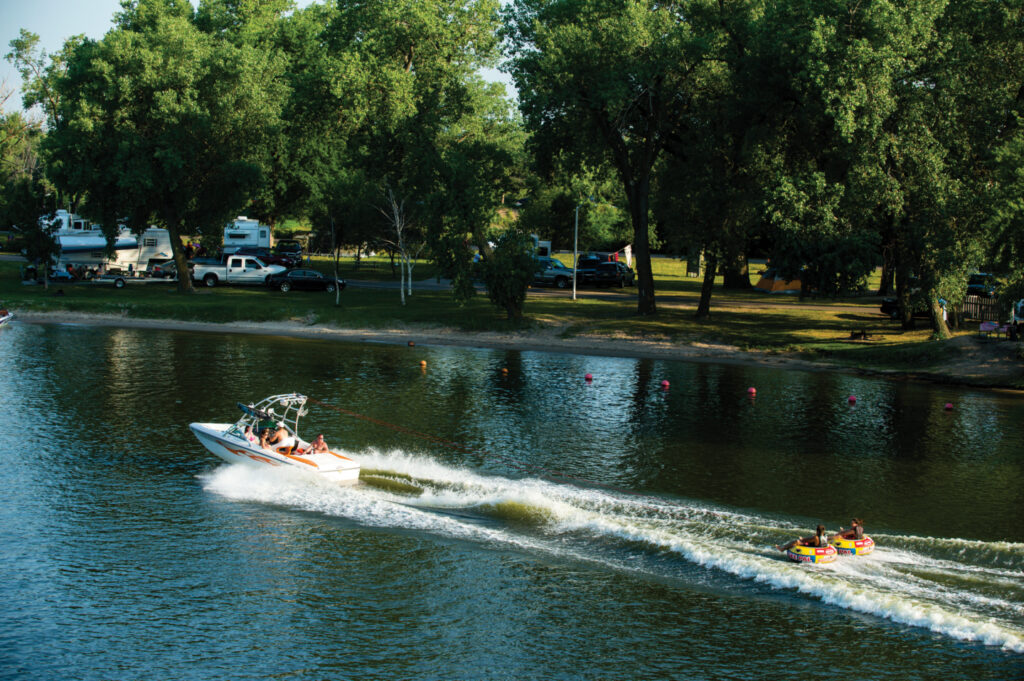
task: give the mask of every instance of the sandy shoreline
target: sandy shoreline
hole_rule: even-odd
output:
[[[806,371],[831,371],[908,380],[920,380],[989,388],[1013,388],[1024,376],[1024,366],[1008,357],[975,357],[986,347],[972,348],[963,362],[952,363],[941,372],[926,372],[865,369],[803,359],[789,355],[749,351],[726,345],[696,344],[685,345],[657,339],[617,338],[581,335],[562,337],[560,329],[544,329],[518,333],[464,332],[444,328],[414,327],[386,329],[345,329],[299,322],[243,322],[221,323],[131,318],[122,316],[63,312],[43,313],[17,310],[15,318],[23,322],[47,324],[72,323],[127,328],[157,329],[208,333],[265,335],[359,343],[409,344],[565,353],[600,356],[734,364]],[[1004,343],[999,349],[1008,353],[1013,344]]]

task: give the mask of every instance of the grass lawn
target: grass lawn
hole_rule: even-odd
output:
[[[525,319],[512,323],[481,294],[462,307],[457,305],[448,291],[416,290],[403,307],[397,290],[351,287],[342,292],[338,307],[333,294],[292,291],[286,294],[261,287],[232,287],[200,288],[186,299],[171,282],[131,283],[120,291],[108,285],[86,284],[27,286],[19,281],[19,262],[0,262],[0,302],[10,308],[43,312],[60,311],[223,323],[241,321],[286,321],[342,327],[376,329],[422,325],[440,326],[468,332],[525,330],[554,326],[566,337],[586,333],[622,338],[733,345],[743,349],[773,352],[802,352],[808,357],[830,358],[852,366],[924,369],[945,360],[945,344],[930,341],[930,329],[904,331],[878,312],[877,298],[837,301],[813,299],[801,303],[796,296],[714,290],[711,319],[695,320],[693,313],[700,280],[685,277],[685,262],[666,258],[654,259],[659,313],[652,317],[637,317],[635,289],[613,290],[610,300],[580,297],[576,302],[565,296],[528,296]],[[340,266],[342,278],[364,280],[391,280],[391,269],[385,258],[366,259],[358,269],[350,258]],[[436,276],[436,269],[424,263],[414,267],[415,280]],[[326,272],[334,268],[327,258],[314,260],[313,265]],[[867,331],[870,341],[851,340],[851,331]],[[65,295],[54,295],[59,287]]]

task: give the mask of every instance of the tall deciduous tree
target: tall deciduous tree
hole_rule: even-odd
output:
[[[195,26],[192,6],[184,0],[140,0],[125,5],[113,28],[100,42],[85,41],[72,52],[66,74],[57,81],[59,99],[55,126],[44,144],[54,162],[50,169],[57,186],[88,195],[85,212],[101,221],[110,238],[122,218],[137,233],[153,222],[168,229],[178,272],[188,272],[180,237],[203,230],[219,231],[228,218],[241,208],[261,179],[258,166],[245,160],[254,145],[260,143],[265,125],[265,91],[259,67],[265,63],[256,48],[202,32]],[[192,291],[190,278],[179,277],[178,290]]]
[[[652,172],[668,138],[685,125],[694,71],[701,67],[702,46],[693,39],[685,2],[655,2],[651,0],[516,0],[506,14],[507,33],[511,49],[511,71],[518,89],[524,117],[539,155],[551,157],[563,149],[597,165],[607,160],[616,168],[628,202],[633,228],[633,251],[637,258],[639,314],[656,314],[654,283],[651,269],[648,224]]]

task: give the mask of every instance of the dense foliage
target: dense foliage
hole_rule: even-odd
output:
[[[656,248],[702,257],[707,265],[698,316],[710,315],[714,276],[722,272],[728,285],[747,284],[746,261],[753,248],[769,256],[778,272],[804,281],[804,294],[837,295],[859,289],[867,272],[883,265],[882,292],[900,296],[904,325],[912,325],[912,295],[929,301],[936,335],[948,334],[938,301],[960,302],[971,270],[997,270],[1008,282],[1007,292],[1024,291],[1024,230],[1021,223],[1024,156],[1024,2],[975,0],[516,0],[501,7],[496,0],[338,0],[297,8],[287,0],[172,0],[126,0],[107,35],[97,41],[75,37],[53,56],[38,52],[38,38],[23,30],[8,56],[25,76],[24,104],[42,111],[43,122],[30,126],[15,113],[3,117],[1,219],[9,224],[26,220],[11,209],[46,212],[40,197],[55,196],[105,225],[166,226],[174,236],[214,233],[229,216],[243,212],[275,225],[285,218],[302,218],[317,227],[319,243],[389,250],[404,264],[423,250],[453,279],[460,300],[473,294],[473,254],[480,253],[517,290],[516,261],[490,249],[533,232],[561,249],[618,249],[629,243],[636,258],[639,314],[658,312],[649,255]],[[499,64],[502,50],[518,92],[518,114],[500,86],[483,81],[479,70]],[[494,301],[518,317],[524,302],[511,289]]]

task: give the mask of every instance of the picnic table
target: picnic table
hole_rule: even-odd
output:
[[[994,334],[998,339],[999,335],[1007,339],[1009,330],[1009,324],[1000,324],[996,322],[982,322],[979,327],[979,334],[986,337],[990,337]]]

